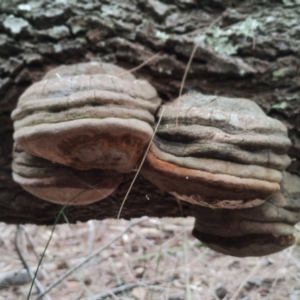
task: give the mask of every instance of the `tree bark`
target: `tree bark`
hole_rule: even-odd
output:
[[[286,123],[293,144],[289,152],[292,162],[287,171],[300,176],[300,80],[298,75],[300,46],[300,28],[298,22],[300,15],[300,6],[294,1],[260,1],[180,0],[174,1],[164,0],[156,1],[152,0],[58,1],[33,1],[25,4],[21,1],[3,0],[0,5],[0,221],[11,223],[53,224],[61,206],[38,199],[26,192],[12,180],[11,173],[13,125],[10,116],[20,95],[30,85],[41,78],[47,70],[59,65],[93,60],[111,62],[129,69],[148,62],[133,74],[146,79],[156,88],[163,101],[170,101],[178,96],[184,72],[195,44],[197,48],[182,92],[194,90],[207,94],[247,98],[256,101],[267,114]],[[174,217],[191,215],[190,206],[184,202],[178,203],[173,196],[161,191],[139,175],[120,216],[127,219],[144,215],[160,217]],[[94,219],[115,218],[134,175],[127,174],[124,182],[112,196],[92,205],[68,207],[65,213],[70,222],[83,221]]]

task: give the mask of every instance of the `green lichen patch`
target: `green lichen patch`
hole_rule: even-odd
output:
[[[157,38],[161,40],[165,41],[171,36],[165,32],[157,30],[155,36]]]
[[[255,35],[257,29],[262,27],[262,23],[255,19],[251,17],[247,17],[246,19],[242,21],[235,24],[227,29],[224,29],[217,26],[213,26],[207,33],[205,39],[206,43],[213,47],[213,48],[217,53],[227,55],[231,55],[236,54],[239,47],[239,44],[232,41],[232,37],[236,36],[237,37],[249,38],[253,39]]]

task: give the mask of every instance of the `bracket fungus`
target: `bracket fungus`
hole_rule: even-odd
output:
[[[287,136],[287,129],[280,121],[267,117],[257,104],[247,99],[212,96],[206,96],[199,93],[191,93],[183,96],[159,111],[158,116],[163,112],[160,124],[141,173],[161,189],[170,193],[179,199],[192,203],[213,208],[244,208],[259,205],[271,196],[279,191],[282,178],[282,171],[290,164],[290,158],[286,155],[291,143]]]
[[[280,251],[294,244],[296,239],[293,234],[295,230],[294,225],[299,222],[300,200],[300,177],[284,172],[282,184],[282,192],[274,195],[262,205],[250,208],[236,210],[214,209],[193,205],[193,210],[195,218],[195,225],[192,233],[195,237],[203,242],[213,249],[219,252],[230,255],[243,257],[246,256],[259,256],[266,255]]]
[[[15,130],[14,139],[25,151],[35,156],[44,158],[51,161],[83,170],[87,170],[92,168],[111,169],[122,172],[129,172],[135,169],[143,152],[153,133],[154,115],[160,103],[156,91],[147,81],[139,80],[121,68],[110,64],[92,62],[60,67],[47,73],[42,80],[30,86],[20,98],[17,107],[12,114]]]
[[[105,198],[111,194],[119,185],[122,181],[123,175],[113,170],[103,170],[97,169],[83,170],[79,170],[59,164],[56,164],[41,158],[33,156],[23,150],[20,146],[15,144],[13,154],[13,177],[14,181],[20,184],[27,191],[41,199],[60,204],[79,205],[89,204]]]
[[[293,226],[299,219],[300,180],[284,172],[290,161],[287,152],[291,143],[287,136],[287,129],[280,121],[267,117],[255,103],[247,99],[207,96],[195,92],[182,96],[158,111],[161,121],[141,171],[143,176],[161,189],[172,194],[178,199],[190,202],[195,219],[193,235],[215,250],[235,256],[263,255],[282,250],[294,243]],[[146,147],[152,138],[156,112],[161,102],[154,88],[146,81],[137,80],[133,75],[114,65],[102,63],[82,63],[74,65],[59,67],[48,72],[42,80],[29,87],[20,98],[17,107],[13,112],[15,145],[13,155],[13,177],[23,188],[39,198],[61,204],[82,205],[101,200],[111,194],[123,180],[123,174],[135,170],[140,162]]]

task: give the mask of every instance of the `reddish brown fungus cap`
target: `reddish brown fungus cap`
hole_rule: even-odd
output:
[[[178,198],[189,202],[214,208],[244,208],[262,204],[264,200],[279,191],[282,178],[282,171],[290,164],[290,159],[286,154],[290,144],[285,126],[277,120],[267,117],[261,109],[253,102],[247,99],[207,96],[197,93],[185,95],[159,111],[159,115],[163,112],[162,119],[152,146],[149,152],[142,172],[144,176],[162,189],[171,193]]]
[[[25,151],[19,146],[15,144],[13,155],[14,158],[12,167],[14,180],[22,186],[27,191],[41,199],[64,205],[84,205],[99,201],[105,198],[115,191],[123,179],[123,175],[113,170],[105,170],[93,169],[85,171],[78,170],[55,163],[52,163],[44,159],[33,156]]]
[[[17,107],[12,114],[15,130],[14,139],[29,153],[35,156],[42,157],[51,161],[81,169],[99,168],[106,169],[113,169],[124,172],[132,171],[136,166],[145,147],[153,134],[154,114],[159,106],[160,101],[154,88],[147,81],[137,80],[123,69],[110,64],[88,63],[75,65],[63,66],[53,70],[46,74],[43,80],[34,84],[26,90],[19,100]]]

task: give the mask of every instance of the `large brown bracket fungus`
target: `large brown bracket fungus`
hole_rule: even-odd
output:
[[[287,128],[280,122],[266,116],[262,110],[253,102],[247,99],[231,98],[215,96],[206,96],[199,93],[190,93],[165,106],[164,112],[153,144],[148,154],[143,170],[143,175],[161,189],[170,193],[179,199],[195,204],[213,208],[246,208],[262,204],[268,198],[279,191],[282,178],[282,171],[290,164],[290,158],[286,155],[291,143],[287,136]],[[161,108],[159,115],[163,112]]]
[[[192,233],[197,238],[216,251],[231,255],[243,257],[246,256],[259,256],[266,255],[280,251],[294,244],[295,243],[294,226],[299,221],[300,203],[300,180],[297,176],[284,172],[281,193],[277,193],[262,205],[250,208],[236,210],[214,209],[193,205],[193,209],[195,217],[195,225]]]
[[[156,91],[147,81],[139,80],[123,69],[110,64],[92,62],[56,68],[45,75],[42,81],[36,83],[29,87],[20,98],[17,107],[12,114],[15,130],[14,139],[25,151],[35,156],[44,158],[51,161],[83,170],[94,168],[107,169],[112,169],[122,172],[130,172],[136,168],[145,148],[153,134],[154,114],[160,104]]]
[[[123,176],[119,172],[131,172],[137,167],[147,145],[152,137],[155,120],[154,115],[159,105],[160,101],[154,88],[146,81],[138,80],[124,69],[110,64],[92,62],[60,67],[49,71],[41,81],[34,84],[26,90],[19,100],[17,107],[12,114],[15,130],[14,136],[16,143],[14,150],[13,179],[29,192],[42,199],[62,204],[77,205],[88,204],[103,199],[113,192],[121,183]]]

